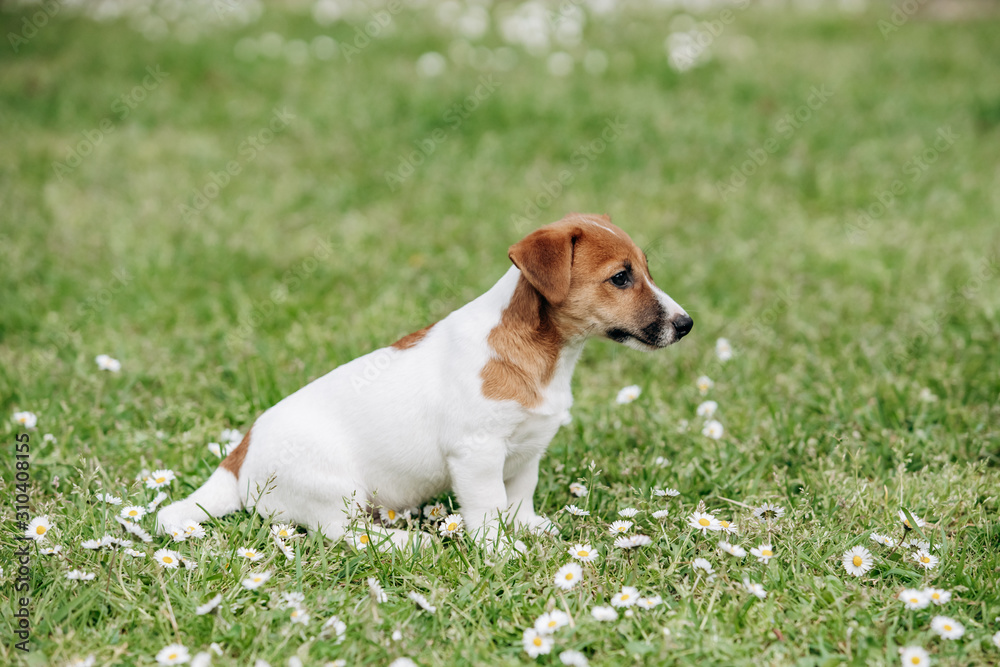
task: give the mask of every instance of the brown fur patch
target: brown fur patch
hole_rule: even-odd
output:
[[[411,348],[421,341],[435,324],[433,323],[422,329],[404,336],[391,345],[391,347],[402,350]]]
[[[247,453],[250,442],[252,426],[247,432],[240,444],[220,463],[220,467],[224,468],[238,478],[240,470],[242,466]]]

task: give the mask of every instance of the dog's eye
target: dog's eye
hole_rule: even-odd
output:
[[[631,282],[629,274],[627,271],[621,271],[616,274],[610,278],[612,284],[619,288],[624,288],[628,286]]]

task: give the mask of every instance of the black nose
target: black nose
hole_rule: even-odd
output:
[[[683,315],[676,316],[670,320],[677,334],[678,339],[689,333],[693,326],[693,322],[692,318],[685,314]]]

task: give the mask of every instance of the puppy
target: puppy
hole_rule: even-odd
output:
[[[572,400],[570,380],[587,338],[604,337],[639,350],[655,350],[674,343],[688,333],[694,324],[688,314],[652,281],[644,252],[606,216],[574,214],[536,230],[508,249],[513,265],[489,291],[441,320],[386,347],[341,365],[265,411],[205,483],[187,498],[161,509],[156,520],[161,530],[251,507],[267,518],[299,524],[335,540],[345,535],[358,508],[405,510],[450,489],[457,497],[467,530],[482,537],[495,536],[501,518],[516,527],[545,530],[553,526],[532,507],[540,459],[561,424],[568,422]],[[401,547],[408,543],[408,532],[389,528],[384,535]]]

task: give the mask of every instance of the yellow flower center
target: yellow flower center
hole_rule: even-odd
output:
[[[927,556],[921,556],[920,561],[920,562],[924,563],[928,563],[930,562],[930,558]]]
[[[452,531],[456,530],[458,526],[456,522],[452,522],[448,524],[447,529],[448,531]]]
[[[156,483],[161,484],[165,482],[166,480],[166,478],[162,476],[155,479],[155,481]]]
[[[42,525],[40,525],[36,527],[36,534],[41,535],[43,535],[46,531],[46,527]]]
[[[172,557],[168,556],[164,556],[163,558],[163,562],[167,564],[172,563],[173,561]]]
[[[168,661],[169,660],[173,660],[177,659],[178,655],[177,653],[172,653],[167,656]]]
[[[945,624],[943,627],[945,631],[950,631],[952,630],[952,626],[951,625]]]
[[[367,535],[361,535],[359,539],[359,540],[362,544],[366,544],[369,543],[369,536]]]
[[[287,537],[288,535],[288,531],[284,529],[281,529],[279,532],[279,536],[282,537]]]
[[[541,647],[543,643],[541,639],[541,638],[536,636],[532,641],[533,645],[537,647]]]
[[[723,520],[721,521],[720,522],[720,526],[724,528],[728,528],[730,524],[728,521]]]
[[[396,512],[390,509],[387,513],[389,519],[391,520],[395,520],[396,516]]]
[[[855,567],[859,567],[862,565],[863,561],[862,557],[855,555],[852,560],[853,564]]]
[[[766,549],[762,549],[761,554],[766,557],[770,557],[773,556],[773,552],[770,550]]]
[[[629,599],[631,595],[623,593],[621,597],[621,600],[624,601]]]
[[[589,556],[589,552],[585,550],[581,550],[579,551],[578,551],[577,555],[584,558]]]
[[[920,664],[921,660],[918,656],[913,656],[911,659],[911,664],[918,665]]]
[[[565,579],[568,581],[572,580],[574,576],[575,575],[571,572],[568,572],[567,574],[566,572]]]
[[[129,513],[130,516],[135,516],[137,515],[137,511],[135,510],[130,510]]]
[[[711,522],[708,519],[704,518],[699,518],[698,523],[702,526],[709,526]]]
[[[261,582],[262,581],[262,577],[258,576],[254,578],[254,582],[257,583]]]
[[[932,599],[936,600],[940,599],[940,594],[936,592],[934,593],[932,593]]]
[[[910,603],[913,604],[917,604],[919,603],[919,599],[914,597],[910,599]]]
[[[550,620],[548,624],[548,627],[553,628],[551,627],[556,627],[557,623],[553,620]]]

